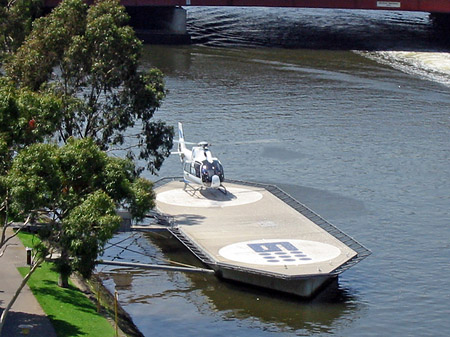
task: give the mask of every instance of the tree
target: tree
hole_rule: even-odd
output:
[[[44,255],[39,254],[34,260],[33,264],[30,270],[24,278],[17,289],[13,297],[4,309],[1,316],[0,317],[0,335],[1,337],[2,330],[7,316],[11,308],[20,294],[22,290],[35,270],[41,265],[44,260]]]
[[[37,142],[41,142],[53,135],[60,125],[62,118],[60,113],[62,106],[62,100],[50,93],[36,93],[26,89],[17,89],[14,84],[6,78],[0,77],[0,175],[3,176],[6,172],[11,164],[14,153],[29,145]]]
[[[57,129],[61,119],[59,112],[62,105],[60,100],[52,94],[41,94],[32,92],[26,89],[18,89],[9,81],[5,78],[0,78],[0,222],[2,229],[0,240],[0,254],[5,247],[7,242],[13,237],[7,238],[5,233],[7,229],[11,224],[8,211],[9,207],[10,199],[6,182],[6,176],[11,166],[15,155],[22,149],[31,144],[43,141],[51,136]],[[19,214],[25,219],[29,216],[24,211]]]
[[[161,122],[150,121],[165,95],[162,73],[157,70],[141,71],[138,62],[142,46],[132,30],[124,24],[128,18],[118,0],[99,1],[90,8],[81,0],[65,0],[49,15],[34,21],[31,33],[26,38],[31,22],[29,8],[40,0],[0,0],[0,67],[4,61],[4,69],[13,82],[0,77],[0,194],[1,198],[0,217],[4,225],[0,242],[0,256],[9,239],[4,234],[12,220],[21,220],[26,224],[32,218],[43,214],[51,219],[40,235],[49,245],[41,247],[40,262],[45,254],[45,247],[55,247],[62,253],[57,265],[61,276],[60,283],[65,286],[71,271],[77,270],[85,277],[89,276],[94,266],[95,259],[119,223],[115,210],[119,205],[129,209],[135,218],[141,217],[155,205],[151,182],[139,177],[139,171],[131,161],[108,157],[104,151],[124,144],[126,136],[135,141],[125,144],[130,150],[139,147],[138,158],[148,160],[147,168],[153,172],[159,169],[172,146],[173,130]],[[66,145],[60,148],[51,144],[34,144],[44,140],[56,130]],[[6,309],[1,317],[0,330],[6,315]],[[134,152],[130,151],[127,156],[133,158]],[[37,268],[35,264],[27,277]]]
[[[163,77],[159,70],[153,69],[144,72],[139,69],[139,60],[143,46],[136,37],[131,27],[125,25],[129,17],[117,0],[99,0],[89,7],[81,0],[64,0],[50,15],[35,20],[32,32],[5,66],[7,73],[18,85],[27,87],[36,91],[46,86],[62,97],[64,118],[59,135],[61,140],[66,141],[71,137],[83,138],[92,137],[102,150],[126,146],[128,158],[137,158],[133,148],[139,148],[138,158],[146,160],[148,168],[153,174],[159,169],[172,146],[173,129],[160,121],[151,121],[154,113],[165,96]]]
[[[154,205],[154,195],[151,182],[137,176],[133,162],[126,159],[109,157],[97,147],[91,138],[77,140],[70,138],[65,146],[60,147],[49,144],[35,144],[21,151],[15,159],[6,179],[11,197],[10,212],[45,212],[50,218],[49,224],[39,235],[62,254],[57,263],[57,268],[60,273],[60,286],[67,286],[67,280],[72,271],[77,270],[85,277],[89,277],[95,265],[95,260],[120,223],[120,217],[116,215],[116,208],[120,206],[129,209],[134,218],[142,218]]]
[[[0,225],[2,228],[0,239],[0,257],[7,243],[14,235],[10,237],[6,237],[6,230],[12,223],[9,212],[10,198],[6,182],[6,176],[11,166],[15,155],[22,149],[31,144],[42,141],[51,136],[56,131],[60,121],[60,116],[61,102],[55,95],[34,93],[26,89],[18,89],[9,81],[5,78],[0,78]],[[25,225],[30,219],[29,214],[23,209],[18,215],[24,220]]]
[[[0,78],[0,225],[1,229],[0,238],[0,258],[1,258],[11,239],[18,234],[20,229],[11,235],[7,235],[7,230],[12,224],[13,220],[22,220],[25,227],[31,219],[33,213],[25,209],[14,212],[15,218],[10,210],[11,202],[11,197],[7,182],[7,175],[18,152],[33,143],[43,141],[54,133],[60,123],[60,117],[61,101],[53,95],[36,93],[26,89],[17,89],[12,82],[5,78]],[[41,263],[47,252],[47,246],[39,245],[39,249],[35,255],[33,266],[20,285],[12,299],[6,306],[0,318],[0,335],[4,323],[9,311],[29,278]]]
[[[2,62],[2,58],[9,54],[14,52],[22,43],[31,30],[32,21],[38,14],[42,0],[0,0],[0,67]]]

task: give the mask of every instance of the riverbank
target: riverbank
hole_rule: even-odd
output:
[[[70,336],[82,334],[86,336],[110,336],[115,335],[114,308],[114,298],[98,281],[95,277],[88,281],[76,276],[72,276],[70,287],[66,289],[57,287],[57,273],[51,270],[51,263],[45,263],[37,269],[20,295],[8,316],[2,336],[22,336],[22,330],[18,327],[25,324],[30,326],[29,336]],[[33,236],[28,233],[21,233],[20,238],[22,242],[16,237],[5,254],[0,260],[0,277],[2,281],[2,286],[0,290],[0,303],[2,307],[6,306],[29,268],[26,264],[26,253],[25,246],[33,246]],[[119,305],[118,310],[119,336],[143,336],[137,329],[128,315]],[[101,311],[97,314],[97,307]],[[98,298],[101,306],[98,306]]]
[[[102,310],[103,315],[110,317],[114,317],[114,297],[103,284],[97,275],[93,275],[89,280],[83,280],[81,277],[73,276],[72,279],[80,290],[82,290],[95,304],[99,300]],[[123,335],[131,337],[145,337],[138,329],[133,322],[129,314],[124,310],[119,302],[117,305],[118,313],[118,325]],[[111,323],[115,323],[112,320]]]
[[[45,336],[50,337],[56,337],[57,335],[49,319],[36,299],[28,285],[25,285],[16,301],[7,316],[1,336],[10,337],[22,336],[19,326],[23,324],[32,326],[28,336],[33,337]],[[24,246],[18,237],[14,237],[9,243],[4,255],[0,259],[0,313],[6,307],[14,295],[23,278],[17,268],[26,267],[26,251]],[[12,229],[7,229],[7,236],[12,235]]]

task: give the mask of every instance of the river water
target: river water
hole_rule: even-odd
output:
[[[147,336],[447,336],[450,329],[449,309],[450,249],[450,45],[445,35],[437,35],[425,13],[413,13],[294,9],[189,8],[189,29],[196,44],[189,46],[146,46],[144,65],[159,67],[165,74],[169,94],[156,116],[173,125],[182,120],[187,141],[208,141],[224,165],[226,177],[276,184],[370,249],[372,255],[340,276],[338,283],[310,302],[218,280],[213,276],[156,271],[140,271],[100,266],[98,270],[110,290],[118,290],[121,304],[129,312],[138,328]],[[105,258],[164,264],[164,258],[198,264],[177,241],[159,235],[118,234],[106,249]],[[178,156],[171,156],[163,165],[160,176],[182,175]]]

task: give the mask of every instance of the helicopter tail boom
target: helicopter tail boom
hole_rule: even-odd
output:
[[[181,122],[178,122],[178,138],[179,136],[178,145],[178,153],[183,160],[183,157],[187,157],[188,159],[191,157],[191,153],[186,147],[184,136],[183,127]]]

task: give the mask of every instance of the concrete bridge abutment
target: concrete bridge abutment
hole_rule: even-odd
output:
[[[137,7],[126,7],[128,13],[131,19],[130,24],[135,30],[138,37],[146,43],[157,44],[190,44],[191,40],[186,28],[186,11],[184,8],[176,6],[139,6]]]

